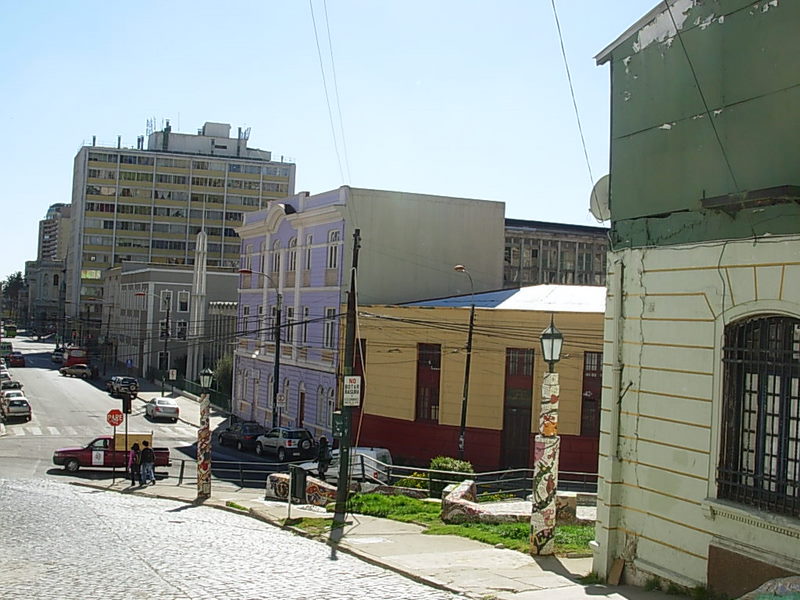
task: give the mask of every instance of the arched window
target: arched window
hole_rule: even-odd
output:
[[[340,233],[338,230],[331,230],[328,235],[328,252],[327,269],[334,269],[338,268],[338,264]]]
[[[294,237],[289,240],[288,246],[288,250],[287,271],[292,272],[296,271],[297,248],[297,239]]]
[[[724,372],[719,470],[717,478],[719,498],[753,506],[771,512],[800,517],[800,368],[800,319],[772,315],[752,317],[726,326],[723,354]]]
[[[272,249],[272,272],[277,274],[280,270],[280,243],[277,239],[273,244]]]
[[[317,408],[316,421],[319,426],[323,425],[327,422],[326,419],[326,409],[324,388],[320,385],[317,389]]]
[[[53,284],[54,286],[58,286],[59,284],[59,275],[57,274],[56,273],[53,277]]]
[[[332,416],[334,411],[335,401],[335,392],[334,388],[329,388],[327,397],[326,418],[325,424],[328,428],[332,428]]]

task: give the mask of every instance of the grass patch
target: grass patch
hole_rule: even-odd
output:
[[[284,524],[293,526],[315,535],[321,535],[330,532],[333,523],[331,519],[321,518],[301,518],[299,519],[288,519],[284,521]]]
[[[248,508],[237,503],[233,501],[227,501],[225,506],[232,508],[242,511],[246,512],[250,512]]]
[[[352,513],[363,514],[405,522],[412,522],[426,526],[425,533],[433,535],[456,535],[493,545],[501,544],[507,548],[526,553],[530,553],[530,523],[514,523],[492,524],[479,523],[447,524],[440,520],[441,508],[439,504],[402,496],[390,496],[378,494],[356,494],[350,498],[349,509]],[[593,525],[579,525],[575,526],[559,526],[556,530],[555,545],[557,554],[589,551],[589,542],[594,538],[595,530]]]
[[[585,585],[596,584],[601,584],[605,583],[604,578],[599,575],[599,574],[595,572],[591,572],[586,575],[580,578],[579,577],[579,582]]]

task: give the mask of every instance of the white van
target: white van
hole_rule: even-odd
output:
[[[353,447],[350,449],[351,479],[356,480],[389,483],[389,467],[393,464],[390,451],[386,448],[364,447]],[[332,452],[332,461],[325,474],[326,481],[334,484],[338,481],[340,461],[339,456],[339,450],[335,448]],[[313,476],[317,476],[318,472],[317,461],[309,461],[299,465]]]

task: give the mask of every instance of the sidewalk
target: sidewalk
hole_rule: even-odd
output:
[[[479,600],[569,600],[587,598],[607,598],[617,600],[664,600],[676,597],[627,586],[582,585],[577,580],[591,571],[592,558],[534,557],[512,550],[502,549],[456,536],[423,535],[424,527],[362,515],[348,515],[342,539],[336,545],[338,550],[399,573],[422,583]],[[204,505],[245,514],[307,537],[315,537],[285,524],[289,508],[285,502],[265,500],[263,490],[240,487],[214,479],[211,498]],[[82,481],[73,484],[111,491],[176,500],[190,503],[196,500],[196,488],[193,484],[178,486],[174,480],[163,480],[152,486],[144,487],[132,486],[124,480],[113,483]],[[174,394],[181,408],[181,421],[199,427],[199,407],[193,400]],[[290,510],[292,519],[304,517],[332,518],[332,514],[318,507],[293,505]],[[145,401],[161,393],[146,391],[140,393],[140,400]],[[317,539],[333,545],[326,535]],[[223,421],[221,413],[214,418]]]

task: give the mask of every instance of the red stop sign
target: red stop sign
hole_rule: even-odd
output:
[[[111,426],[116,427],[122,424],[124,420],[124,416],[122,412],[118,409],[111,409],[107,414],[107,421]]]

